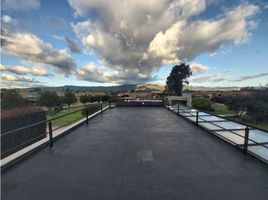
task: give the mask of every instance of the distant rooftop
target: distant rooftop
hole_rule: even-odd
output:
[[[56,141],[52,149],[46,148],[32,155],[27,159],[9,169],[2,174],[2,200],[9,200],[16,199],[25,200],[32,199],[36,200],[101,199],[113,199],[120,200],[133,199],[160,200],[173,199],[230,199],[242,200],[251,199],[267,199],[268,193],[268,166],[250,155],[246,156],[232,146],[204,130],[195,126],[184,119],[161,107],[117,107],[95,117],[86,124],[81,126],[62,138]]]

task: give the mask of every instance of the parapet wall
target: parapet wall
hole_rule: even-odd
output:
[[[162,106],[163,104],[163,103],[162,99],[158,100],[151,99],[153,100],[147,99],[116,99],[116,105],[119,106]]]
[[[40,108],[36,107],[23,107],[19,108],[15,108],[10,110],[5,110],[1,112],[1,159],[29,145],[45,137],[46,135],[46,122],[34,126],[6,134],[7,132],[29,125],[42,121],[46,121],[46,116],[45,111]]]

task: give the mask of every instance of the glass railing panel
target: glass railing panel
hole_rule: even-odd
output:
[[[199,116],[212,116],[210,114],[203,112],[199,112]]]
[[[206,121],[225,121],[227,120],[216,116],[208,115],[206,116],[200,116],[199,119],[202,119]]]
[[[224,138],[225,138],[230,141],[234,143],[235,144],[239,145],[243,145],[244,143],[244,138],[241,136],[235,134],[229,131],[216,131],[217,134]],[[252,141],[248,141],[249,144],[253,144],[253,142]]]
[[[223,129],[217,126],[207,122],[202,122],[204,123],[200,122],[199,125],[208,129],[209,130],[213,131],[216,130],[223,130]]]
[[[254,130],[250,130],[249,133],[249,139],[250,139],[259,143],[268,142],[268,133],[265,132],[260,130],[252,129]]]
[[[264,147],[265,146],[261,146],[257,145],[259,146],[250,146],[248,147],[248,151],[249,151],[255,154],[265,160],[268,161],[268,148]]]
[[[213,122],[213,124],[214,124],[221,127],[225,129],[243,129],[247,127],[244,125],[229,121],[225,121],[223,122]]]
[[[190,113],[184,112],[182,113],[179,114],[186,117],[191,116],[192,116]]]
[[[192,116],[193,117],[187,117],[187,119],[189,119],[191,121],[196,122],[196,117]],[[204,120],[203,119],[199,119],[199,122],[203,122]]]

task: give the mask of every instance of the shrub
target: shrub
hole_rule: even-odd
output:
[[[20,96],[17,92],[13,91],[6,91],[6,94],[5,92],[1,101],[1,108],[4,110],[6,110],[17,107],[21,107],[25,105],[25,102],[21,95]]]
[[[54,109],[53,110],[55,114],[60,112],[61,110],[62,112],[62,107],[60,106],[56,106],[52,108]]]
[[[210,111],[212,110],[212,106],[211,102],[207,99],[202,97],[196,97],[198,98],[194,98],[192,102],[193,109],[194,108],[200,110],[206,111]]]
[[[85,107],[87,108],[82,109],[81,113],[84,117],[86,114],[86,109],[88,109],[88,113],[89,115],[94,113],[95,112],[100,109],[101,105],[99,104],[95,104],[97,105],[92,105]]]

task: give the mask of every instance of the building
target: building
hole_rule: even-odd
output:
[[[193,106],[192,105],[192,94],[190,93],[182,93],[182,96],[170,96],[164,97],[166,98],[164,100],[165,104],[171,105],[178,104],[183,104],[189,107]]]
[[[40,95],[37,91],[29,90],[20,90],[19,93],[25,100],[33,102],[37,101],[40,96]]]

